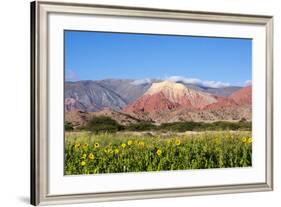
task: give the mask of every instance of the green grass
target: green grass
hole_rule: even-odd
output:
[[[238,131],[234,132],[221,131],[217,132],[203,132],[191,134],[175,133],[167,135],[159,133],[154,135],[148,134],[137,135],[121,133],[66,132],[65,141],[65,175],[87,174],[106,173],[134,172],[179,170],[196,169],[243,167],[251,166],[252,154],[252,140],[250,131]]]

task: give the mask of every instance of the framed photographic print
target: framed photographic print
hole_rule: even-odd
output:
[[[47,204],[74,203],[183,196],[241,192],[268,191],[273,189],[273,78],[273,32],[273,17],[267,16],[142,8],[38,1],[31,3],[31,201],[32,205]]]

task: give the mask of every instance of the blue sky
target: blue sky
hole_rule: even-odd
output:
[[[252,56],[252,41],[249,39],[196,37],[188,36],[158,35],[138,34],[74,31],[65,31],[65,66],[66,80],[72,81],[81,80],[97,80],[111,78],[134,79],[139,80],[140,82],[152,79],[164,79],[192,81],[216,86],[231,85],[243,85],[251,80]]]

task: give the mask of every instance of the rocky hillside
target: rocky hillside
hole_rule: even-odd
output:
[[[157,80],[151,80],[150,82],[146,82],[140,83],[134,80],[124,79],[104,79],[106,80],[88,81],[66,82],[65,85],[65,110],[68,111],[77,110],[86,111],[90,112],[99,111],[105,108],[110,108],[119,111],[143,95],[154,83],[158,83],[163,81]],[[200,92],[206,93],[218,96],[227,96],[240,89],[240,87],[230,87],[214,88],[204,87],[199,85],[193,84],[187,84],[179,82],[179,84],[183,85],[187,88]]]
[[[89,112],[102,110],[104,108],[110,108],[116,110],[120,110],[127,105],[127,102],[117,93],[110,89],[105,87],[97,82],[91,81],[80,81],[76,82],[67,82],[65,85],[65,110],[68,111],[76,110],[87,111]]]
[[[129,112],[145,112],[162,111],[169,110],[177,108],[182,108],[190,110],[194,110],[215,109],[223,107],[234,107],[241,103],[236,99],[229,97],[218,96],[203,92],[192,89],[186,87],[182,84],[169,81],[164,81],[159,83],[153,83],[151,87],[147,91],[144,95],[139,98],[134,102],[126,106],[122,111]],[[237,93],[240,94],[239,91],[244,89],[240,89]],[[237,96],[234,94],[235,98]]]
[[[77,110],[75,111],[71,111],[65,112],[65,121],[71,123],[74,127],[74,128],[82,126],[86,124],[94,117],[98,117],[102,116],[109,117],[114,120],[118,122],[120,124],[125,125],[134,124],[140,122],[141,120],[128,114],[116,111],[109,109],[105,109],[97,112],[86,112]],[[148,121],[152,121],[150,118],[149,120],[145,120]]]
[[[186,87],[182,84],[169,81],[165,81],[157,83],[153,83],[146,93],[134,102],[125,107],[122,111],[129,112],[152,112],[156,110],[161,111],[165,110],[169,110],[177,108],[196,109],[200,109],[206,106],[216,102],[216,99],[211,95],[203,92],[190,89]]]
[[[98,81],[89,81],[67,82],[65,85],[65,102],[66,120],[77,126],[85,124],[92,116],[108,116],[120,123],[125,125],[142,121],[151,121],[157,123],[163,123],[181,121],[210,121],[227,120],[231,121],[243,119],[251,120],[252,86],[242,88],[238,87],[228,87],[227,92],[235,91],[227,96],[217,95],[217,93],[222,93],[223,89],[214,89],[215,93],[205,92],[213,89],[194,85],[187,85],[179,82],[165,81],[155,81],[151,83],[136,84],[130,80],[115,80],[109,79]]]
[[[145,114],[154,121],[158,123],[181,121],[205,121],[228,120],[238,120],[242,119],[251,120],[251,87],[248,87],[240,89],[228,97],[218,96],[185,87],[183,84],[166,81],[158,83],[153,83],[146,93],[135,101],[124,108],[123,111],[130,114],[134,114],[134,116],[140,116],[141,114]]]
[[[248,87],[245,87],[241,89],[236,91],[231,95],[230,94],[230,98],[234,100],[237,104],[242,105],[251,105],[252,103],[252,87],[250,86],[246,86]]]

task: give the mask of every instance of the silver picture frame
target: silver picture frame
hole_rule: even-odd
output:
[[[273,16],[205,12],[197,11],[172,10],[149,8],[115,6],[84,4],[52,2],[42,1],[36,1],[31,3],[31,200],[31,205],[38,205],[93,202],[123,200],[156,198],[216,194],[267,191],[273,190]],[[219,22],[256,25],[261,25],[265,27],[266,31],[266,91],[266,135],[265,133],[266,141],[265,145],[266,151],[266,174],[265,182],[261,183],[234,185],[225,185],[198,187],[191,187],[160,189],[98,193],[54,195],[48,194],[48,152],[53,149],[48,149],[48,15],[51,13],[58,13],[82,15],[103,15],[118,16],[166,19],[181,20],[191,20],[209,22]]]

